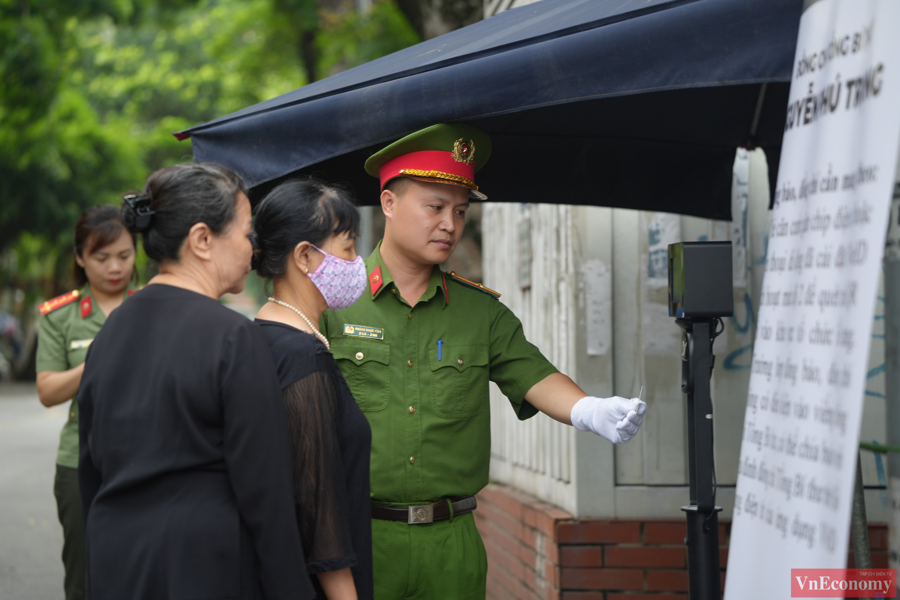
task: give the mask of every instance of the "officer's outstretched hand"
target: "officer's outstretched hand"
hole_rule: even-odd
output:
[[[628,399],[616,396],[608,398],[584,397],[573,406],[571,413],[571,420],[574,427],[582,431],[590,431],[615,443],[627,443],[639,430],[647,407],[646,403],[637,398]]]

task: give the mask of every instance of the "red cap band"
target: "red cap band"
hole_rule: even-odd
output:
[[[385,163],[379,170],[382,191],[388,181],[398,176],[424,177],[434,179],[441,179],[476,190],[478,189],[474,182],[474,164],[453,160],[453,152],[443,151],[419,151],[400,156]]]

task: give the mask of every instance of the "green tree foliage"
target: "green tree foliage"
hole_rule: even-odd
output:
[[[318,63],[322,73],[330,75],[368,62],[419,42],[421,38],[410,25],[406,17],[389,2],[380,1],[375,3],[371,11],[363,14],[355,11],[324,9],[320,11],[320,19],[317,37]]]
[[[361,15],[350,1],[327,0],[0,0],[0,275],[0,285],[24,288],[34,297],[51,295],[67,285],[71,261],[71,233],[77,216],[89,205],[120,202],[122,193],[140,187],[152,170],[191,159],[190,142],[178,142],[170,133],[298,88],[309,80],[310,65],[303,62],[302,46],[309,41],[315,63],[312,74],[330,74],[368,61],[417,42],[419,38],[392,0],[376,0],[370,10]]]

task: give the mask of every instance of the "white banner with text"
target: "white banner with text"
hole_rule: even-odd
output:
[[[808,8],[801,17],[760,305],[740,457],[725,593],[726,600],[791,598],[791,569],[845,568],[848,554],[849,528],[872,323],[900,135],[900,8],[898,0],[821,0]]]

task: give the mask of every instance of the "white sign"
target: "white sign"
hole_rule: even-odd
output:
[[[848,553],[850,516],[872,320],[900,136],[900,38],[895,29],[900,20],[900,3],[895,0],[820,0],[805,11],[801,20],[762,292],[744,427],[725,592],[726,599],[790,598],[791,568],[845,568]]]
[[[730,234],[730,240],[732,241],[733,263],[733,288],[746,288],[748,271],[747,259],[748,253],[748,213],[749,191],[749,158],[746,149],[737,150],[733,171],[732,196],[732,218]]]
[[[652,289],[668,289],[668,245],[681,241],[681,216],[676,214],[660,212],[654,212],[648,224],[648,249],[647,272],[647,285]]]
[[[733,257],[733,287],[737,289],[745,289],[748,285],[748,278],[751,267],[748,263],[748,249],[749,245],[748,236],[749,194],[749,155],[747,149],[739,148],[736,152],[733,168],[731,211],[732,209],[732,221],[712,221],[711,241],[731,241]]]
[[[592,356],[601,356],[608,354],[612,341],[612,325],[611,321],[612,303],[612,274],[610,265],[601,259],[586,259],[580,267],[585,294],[587,324],[587,355]]]

